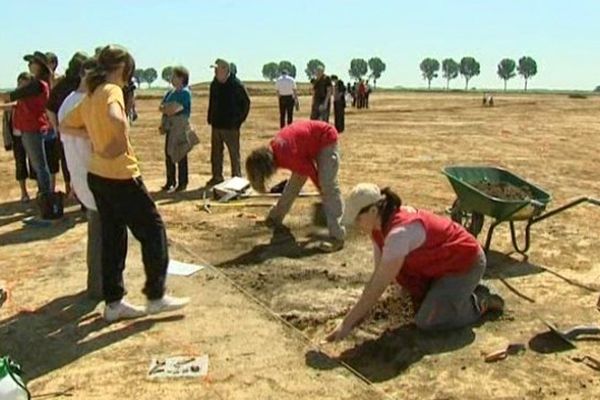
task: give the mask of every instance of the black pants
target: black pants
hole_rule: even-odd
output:
[[[67,185],[71,182],[71,178],[67,163],[66,158],[64,151],[64,147],[62,142],[59,138],[58,141],[59,150],[60,158],[60,166],[65,184]]]
[[[146,281],[143,292],[149,300],[160,299],[164,295],[167,269],[169,260],[166,231],[162,219],[141,178],[122,180],[109,179],[88,173],[88,183],[95,199],[100,216],[102,235],[102,279],[104,299],[106,303],[116,302],[122,299],[126,293],[124,285],[123,277],[128,245],[127,227],[141,244]]]
[[[287,116],[287,125],[291,124],[293,120],[293,115],[295,104],[294,96],[290,95],[288,96],[280,96],[279,99],[280,123],[280,127],[283,128],[286,124],[286,114]]]
[[[25,180],[30,176],[33,180],[35,175],[32,176],[33,169],[25,151],[22,141],[20,136],[13,136],[13,153],[15,161],[16,177],[16,181],[21,181]]]
[[[313,100],[313,103],[311,108],[311,112],[310,119],[313,120],[318,120],[323,121],[329,123],[329,117],[331,109],[331,102],[328,102],[327,107],[323,110],[320,109],[321,101],[317,101]]]
[[[335,102],[334,103],[334,118],[335,122],[334,123],[337,131],[340,133],[344,132],[345,126],[345,102],[343,101],[337,101]]]
[[[167,146],[169,138],[167,133],[165,144],[165,154],[166,176],[167,181],[165,185],[169,187],[173,186],[186,187],[188,184],[188,160],[187,155],[181,160],[176,164],[172,160],[167,151]],[[176,178],[176,172],[178,172],[177,179]]]

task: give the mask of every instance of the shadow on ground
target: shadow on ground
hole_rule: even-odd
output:
[[[94,301],[88,300],[84,291],[76,294],[60,297],[33,311],[23,311],[8,319],[0,321],[0,339],[1,353],[9,356],[23,366],[26,380],[32,380],[59,369],[89,354],[153,327],[156,323],[180,320],[183,316],[137,320],[106,332],[86,340],[90,334],[106,329],[108,325],[98,313],[93,312],[98,304]]]
[[[310,237],[306,240],[298,241],[288,227],[280,226],[273,230],[273,234],[269,243],[256,245],[251,250],[232,259],[217,263],[215,267],[231,267],[260,264],[268,260],[281,257],[297,259],[311,256],[323,253],[316,245],[321,240],[317,237]]]
[[[427,355],[440,354],[458,350],[467,346],[474,342],[475,334],[470,327],[447,332],[433,333],[427,333],[419,330],[413,325],[406,325],[386,332],[376,339],[368,340],[345,351],[336,358],[331,358],[318,351],[309,351],[305,356],[306,364],[312,368],[323,370],[327,370],[340,367],[340,361],[348,365],[372,382],[382,382],[395,378],[412,365]]]
[[[0,242],[3,245],[21,244],[50,239],[61,235],[74,227],[78,224],[86,221],[85,216],[80,210],[75,210],[64,214],[62,219],[54,222],[48,226],[29,226],[23,224],[20,228],[0,234]],[[15,222],[21,220],[25,217],[23,214],[8,218]],[[7,220],[3,219],[0,222],[0,226]]]

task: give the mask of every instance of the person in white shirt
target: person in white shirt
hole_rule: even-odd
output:
[[[297,88],[295,80],[290,76],[288,70],[283,70],[281,75],[277,80],[275,85],[279,101],[280,119],[280,127],[282,128],[285,126],[290,124],[293,122],[293,114],[297,99]]]
[[[88,166],[92,151],[91,141],[86,137],[73,135],[70,130],[63,130],[61,136],[67,165],[71,175],[71,182],[72,188],[77,198],[87,210],[88,230],[87,255],[88,274],[87,281],[87,294],[89,298],[96,300],[102,299],[102,265],[101,261],[102,247],[101,235],[102,235],[100,218],[92,192],[89,188],[87,180]],[[82,101],[87,94],[85,79],[86,72],[94,68],[95,60],[91,58],[82,62],[80,73],[81,80],[78,89],[70,93],[63,102],[57,114],[59,123],[63,121],[66,115]]]

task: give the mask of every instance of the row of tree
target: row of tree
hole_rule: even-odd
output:
[[[134,72],[134,78],[139,86],[143,83],[147,83],[149,87],[158,79],[158,72],[153,68],[148,68],[146,69],[136,69]],[[163,68],[161,75],[161,77],[165,82],[170,83],[172,78],[173,70],[174,66],[168,66]],[[233,75],[237,75],[237,67],[235,63],[230,63],[230,70]]]
[[[441,69],[443,78],[446,79],[446,86],[448,90],[451,80],[456,79],[460,73],[465,78],[465,89],[468,89],[469,81],[474,77],[480,74],[480,64],[474,57],[463,57],[459,63],[450,58],[444,59],[441,64],[436,59],[427,57],[420,64],[420,69],[423,77],[428,83],[429,89],[433,79],[438,77],[438,73]],[[537,63],[533,58],[525,56],[518,59],[518,64],[512,59],[506,58],[501,60],[497,67],[497,74],[504,82],[504,89],[506,92],[507,82],[518,74],[524,78],[525,82],[524,90],[527,90],[528,80],[537,74]],[[360,80],[366,77],[373,79],[374,87],[386,68],[386,64],[378,57],[374,57],[366,61],[365,59],[357,58],[351,60],[348,74],[352,79]],[[262,74],[265,79],[272,81],[278,78],[284,70],[291,76],[296,78],[297,70],[294,64],[286,60],[278,62],[269,62],[263,66]],[[149,88],[158,77],[157,69],[151,68],[145,69],[135,69],[134,78],[138,84],[147,83]],[[311,59],[307,64],[305,72],[309,80],[314,78],[319,67],[325,68],[325,64],[317,59]],[[162,69],[161,77],[164,81],[170,82],[172,74],[173,66],[168,66]],[[237,68],[234,63],[230,63],[231,72],[237,75]]]
[[[349,76],[357,80],[363,79],[366,75],[374,80],[374,85],[376,85],[376,80],[380,78],[386,67],[385,63],[378,57],[374,57],[368,60],[358,58],[351,60],[349,72]],[[297,74],[297,70],[294,64],[288,61],[281,61],[279,62],[270,62],[265,64],[262,69],[262,74],[265,79],[272,81],[278,78],[284,70],[290,75],[295,78]],[[325,68],[325,64],[320,59],[312,59],[308,62],[304,72],[309,80],[315,77],[317,69],[320,67]]]
[[[501,60],[497,67],[497,73],[500,78],[504,80],[504,90],[506,91],[507,85],[507,81],[515,77],[517,73],[523,77],[525,81],[524,90],[527,90],[528,80],[537,74],[537,63],[532,57],[524,56],[518,60],[518,64],[512,59],[506,58]],[[441,65],[442,75],[446,80],[446,89],[448,89],[451,80],[456,78],[459,74],[463,76],[465,80],[465,89],[468,89],[468,85],[471,78],[480,74],[480,64],[472,57],[463,57],[459,63],[450,58],[443,60]],[[430,88],[432,80],[438,77],[438,72],[440,69],[440,64],[437,59],[430,58],[426,58],[420,63],[420,68],[423,77],[428,83],[428,88]]]

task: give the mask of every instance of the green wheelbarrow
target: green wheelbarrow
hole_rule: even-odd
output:
[[[484,250],[489,251],[494,231],[499,224],[505,222],[509,223],[512,243],[515,250],[521,254],[526,254],[530,248],[531,236],[530,232],[531,226],[559,213],[583,203],[589,203],[600,206],[600,200],[588,197],[581,197],[550,211],[546,211],[546,207],[551,200],[551,195],[543,189],[504,169],[496,167],[474,166],[450,166],[444,168],[442,172],[448,179],[457,197],[449,211],[451,218],[462,225],[472,234],[477,237],[483,229],[484,221],[486,216],[493,219],[487,234]],[[507,200],[485,193],[481,188],[482,183],[494,185],[505,185],[518,188],[528,195],[523,198]],[[520,245],[517,240],[515,225],[517,221],[526,222],[524,244]]]

